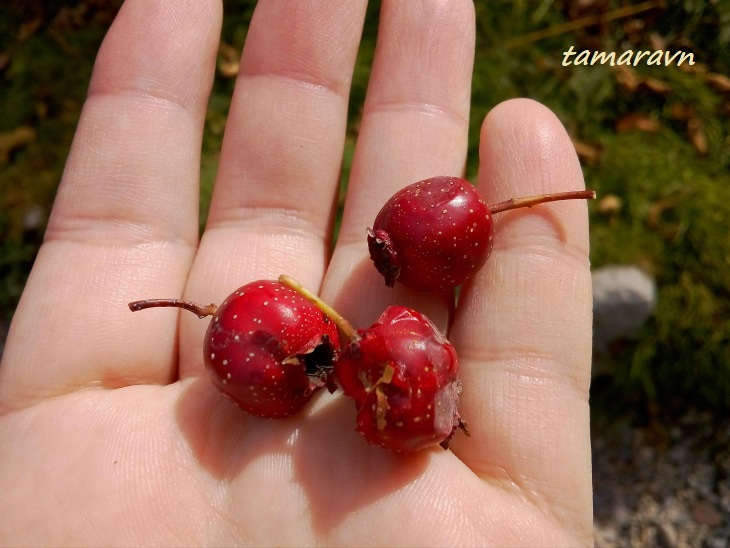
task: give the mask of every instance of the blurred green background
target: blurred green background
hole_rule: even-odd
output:
[[[592,397],[598,413],[643,413],[693,406],[719,411],[730,409],[730,203],[730,0],[644,1],[601,0],[477,1],[477,44],[467,177],[473,180],[476,174],[479,126],[487,112],[501,100],[527,96],[546,104],[560,117],[574,141],[589,187],[598,190],[600,200],[590,203],[592,266],[614,263],[637,265],[657,279],[658,299],[654,315],[636,336],[616,344],[607,360],[607,375],[595,380]],[[40,1],[14,0],[0,4],[0,325],[7,329],[40,243],[84,98],[96,51],[121,2],[114,0]],[[202,155],[201,227],[205,221],[240,50],[255,3],[250,0],[224,0],[226,12],[216,80],[209,106]],[[694,53],[695,65],[617,67],[603,66],[562,66],[563,52],[573,46],[576,51],[681,50]],[[343,198],[377,34],[379,2],[371,2],[354,77],[342,179]]]

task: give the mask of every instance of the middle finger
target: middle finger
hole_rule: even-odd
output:
[[[322,292],[324,297],[357,326],[370,325],[387,305],[397,303],[412,306],[426,314],[445,332],[448,320],[449,303],[453,296],[444,294],[438,296],[405,289],[398,283],[394,289],[387,288],[369,259],[366,241],[366,227],[371,226],[379,209],[395,191],[413,182],[436,175],[461,175],[464,169],[467,148],[471,79],[474,55],[474,4],[469,0],[408,2],[384,0],[382,4],[376,51],[351,174],[341,229]]]
[[[207,224],[186,290],[187,299],[219,303],[240,285],[259,279],[276,279],[280,273],[289,273],[315,289],[321,283],[327,259],[335,196],[337,192],[346,124],[349,88],[366,7],[366,2],[261,0],[257,5],[248,33],[227,125],[216,183]],[[191,371],[199,370],[205,324],[187,313],[182,318],[181,346],[195,340],[181,354],[181,368]]]

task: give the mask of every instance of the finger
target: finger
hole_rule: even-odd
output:
[[[43,244],[16,314],[5,353],[2,370],[4,403],[14,405],[89,385],[116,386],[146,382],[164,382],[176,374],[176,313],[165,311],[166,322],[159,322],[159,315],[131,314],[126,303],[141,297],[180,296],[197,246],[197,225],[199,154],[207,99],[212,80],[221,16],[219,2],[212,0],[183,0],[173,3],[161,0],[128,0],[121,9],[99,52],[89,92]]]
[[[225,135],[220,165],[207,226],[186,292],[189,299],[220,302],[235,289],[256,279],[275,279],[282,273],[290,274],[310,288],[319,289],[328,255],[335,200],[338,189],[347,117],[349,89],[366,8],[366,2],[342,2],[338,0],[282,2],[261,0],[258,4],[248,32]],[[181,365],[188,375],[201,369],[203,323],[191,316],[183,320]]]
[[[460,354],[464,388],[461,401],[463,417],[469,422],[472,438],[455,439],[454,452],[481,476],[514,487],[549,513],[589,535],[591,499],[588,393],[590,374],[592,308],[588,248],[587,204],[583,200],[554,203],[496,214],[495,246],[490,260],[461,295],[451,337]],[[581,170],[570,140],[559,121],[545,107],[528,100],[514,100],[498,106],[487,117],[481,132],[479,187],[489,204],[516,197],[584,188]]]
[[[397,284],[395,289],[388,289],[369,259],[366,241],[366,227],[371,226],[379,209],[395,191],[413,182],[436,175],[459,175],[463,172],[467,146],[471,78],[474,54],[474,13],[472,1],[453,1],[402,2],[385,0],[382,5],[376,51],[352,168],[342,224],[323,294],[356,325],[368,325],[381,313],[386,304],[397,302],[417,307],[445,329],[449,302],[447,295],[435,298],[422,292],[409,291]]]

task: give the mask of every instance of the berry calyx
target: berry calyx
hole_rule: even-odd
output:
[[[410,453],[438,445],[445,448],[457,429],[468,431],[457,410],[461,384],[458,378],[458,361],[455,349],[426,316],[412,309],[401,306],[389,306],[370,328],[355,330],[343,317],[320,299],[290,278],[282,276],[279,281],[294,288],[319,306],[338,326],[349,340],[335,364],[335,376],[344,392],[355,401],[357,415],[356,430],[363,434],[367,441],[398,453]]]
[[[266,418],[279,418],[291,416],[302,408],[315,392],[325,385],[334,392],[335,387],[331,378],[333,363],[340,351],[339,337],[336,325],[312,303],[291,289],[276,281],[263,280],[247,284],[234,291],[218,308],[213,304],[205,306],[179,299],[158,299],[139,301],[128,304],[132,311],[164,306],[181,308],[193,312],[201,318],[212,316],[204,341],[204,361],[212,384],[249,414]]]
[[[574,191],[511,199],[497,204],[487,205],[472,184],[458,177],[438,176],[411,184],[395,193],[380,210],[371,228],[367,229],[367,241],[371,259],[389,287],[397,281],[409,287],[424,290],[448,290],[460,285],[478,271],[488,259],[493,247],[494,225],[492,215],[511,209],[533,206],[552,201],[595,198],[595,192],[590,190]]]

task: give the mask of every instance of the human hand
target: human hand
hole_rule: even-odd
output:
[[[100,51],[90,89],[42,248],[13,321],[0,372],[0,543],[7,545],[316,545],[567,545],[593,542],[588,401],[590,373],[591,303],[586,207],[583,201],[558,203],[500,214],[492,258],[462,292],[455,310],[450,296],[387,288],[368,258],[365,231],[382,204],[399,187],[433,175],[460,175],[465,164],[474,42],[474,13],[471,1],[383,2],[377,49],[352,169],[342,227],[333,254],[329,248],[345,133],[349,86],[365,11],[365,2],[260,0],[248,34],[229,117],[207,228],[198,242],[199,159],[207,101],[213,77],[222,13],[215,0],[126,0]],[[344,396],[321,394],[297,417],[274,421],[247,416],[213,388],[204,371],[201,342],[208,322],[170,309],[131,315],[126,303],[139,298],[181,297],[200,302],[218,302],[243,283],[287,273],[315,289],[356,326],[368,326],[389,303],[407,304],[425,313],[448,334],[459,353],[463,386],[460,413],[469,422],[470,439],[457,433],[449,447],[401,457],[367,444],[354,430],[354,407]],[[482,126],[478,186],[487,201],[581,188],[583,179],[572,145],[556,117],[532,101],[516,100],[495,107]]]

